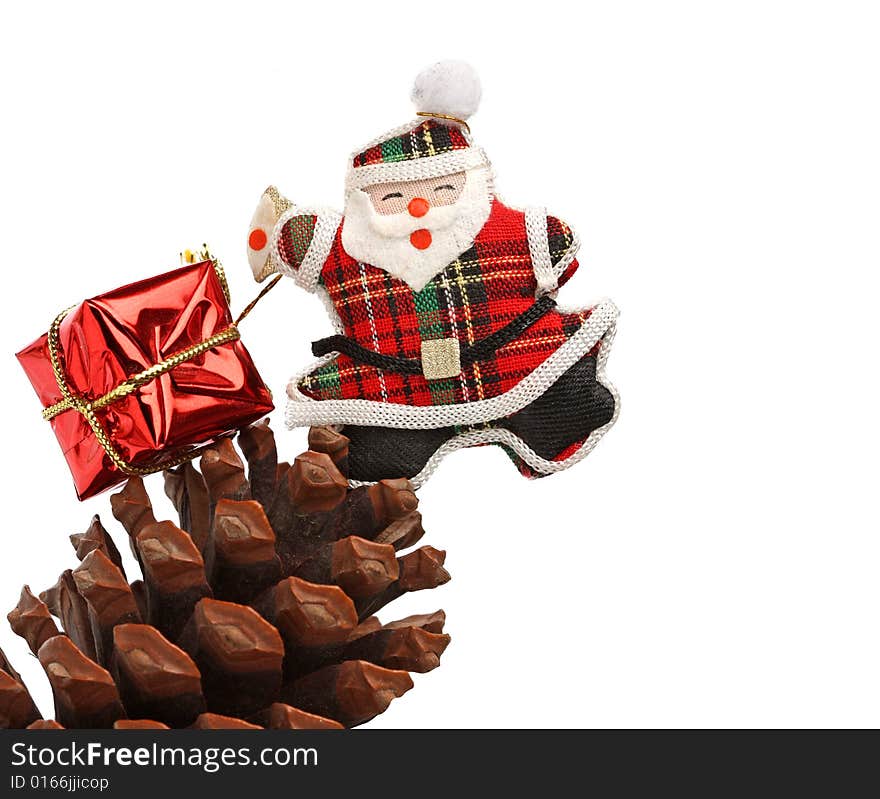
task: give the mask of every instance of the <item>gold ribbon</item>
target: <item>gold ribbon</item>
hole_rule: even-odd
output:
[[[99,398],[89,401],[73,392],[66,380],[59,336],[61,323],[73,308],[66,309],[53,320],[47,335],[49,355],[55,378],[63,399],[42,410],[44,420],[51,420],[61,413],[71,409],[80,413],[89,425],[97,440],[116,467],[126,475],[141,476],[176,467],[192,459],[195,450],[192,449],[170,461],[155,467],[137,467],[128,462],[116,448],[95,412],[131,394],[146,384],[186,362],[217,346],[237,340],[240,336],[237,325],[279,280],[275,279],[262,290],[255,300],[246,307],[233,324],[205,340],[191,346],[128,378]],[[215,260],[213,264],[227,301],[230,297],[224,270]]]
[[[470,133],[470,128],[467,122],[460,118],[444,113],[437,113],[418,111],[417,116],[432,118],[436,118],[456,122]]]

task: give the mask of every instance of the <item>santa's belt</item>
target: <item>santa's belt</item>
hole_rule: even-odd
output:
[[[315,356],[321,356],[336,352],[346,355],[354,361],[388,371],[406,374],[423,375],[428,379],[439,379],[453,377],[459,374],[464,367],[493,358],[497,350],[515,339],[557,305],[552,297],[545,295],[536,301],[531,307],[494,333],[472,344],[462,346],[457,338],[429,340],[422,342],[422,359],[414,359],[383,354],[363,347],[353,339],[343,335],[335,335],[312,342],[312,351]]]

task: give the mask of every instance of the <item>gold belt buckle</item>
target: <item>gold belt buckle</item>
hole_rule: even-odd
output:
[[[423,375],[428,380],[434,380],[455,377],[461,373],[460,350],[460,344],[458,338],[445,338],[432,340],[422,341],[421,346],[421,358]]]

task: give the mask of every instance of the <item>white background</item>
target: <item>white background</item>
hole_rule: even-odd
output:
[[[876,4],[840,2],[455,3],[340,3],[140,4],[5,3],[0,22],[2,263],[3,509],[0,608],[12,608],[22,581],[42,590],[76,559],[66,540],[97,512],[117,532],[106,495],[79,505],[53,435],[13,354],[43,331],[57,311],[78,300],[173,267],[180,249],[207,241],[226,263],[237,308],[255,293],[243,251],[250,213],[269,182],[299,202],[340,205],[347,153],[411,116],[408,91],[418,69],[439,58],[464,57],[482,73],[485,99],[471,127],[495,163],[501,196],[515,204],[544,204],[579,230],[583,243],[580,271],[559,297],[568,305],[611,296],[623,311],[608,373],[624,397],[619,423],[584,463],[556,477],[528,484],[495,447],[454,454],[421,493],[428,543],[447,550],[451,584],[397,603],[395,616],[445,607],[453,640],[441,666],[372,725],[376,727],[516,726],[657,727],[876,726],[879,722],[877,454],[877,306],[880,203],[880,32]],[[244,338],[267,382],[281,395],[287,378],[310,360],[309,341],[331,331],[319,302],[285,281],[244,325]],[[3,623],[0,642],[50,713],[51,697],[38,664]],[[304,432],[285,432],[275,412],[282,454],[290,458],[304,447]],[[169,511],[157,476],[150,481],[157,504]]]

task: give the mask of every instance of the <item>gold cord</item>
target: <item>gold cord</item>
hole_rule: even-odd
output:
[[[276,286],[282,276],[281,274],[277,274],[259,293],[243,310],[233,324],[237,326],[240,322],[244,320],[257,304],[269,291]]]
[[[203,341],[189,347],[130,377],[99,398],[87,403],[94,411],[103,408],[127,396],[154,379],[170,371],[177,366],[194,358],[215,347],[238,339],[240,335],[236,327],[232,325]],[[58,340],[58,332],[61,323],[68,311],[58,316],[50,329],[49,340],[50,355],[56,379],[61,375],[63,380],[63,367],[60,363],[60,344]],[[50,420],[62,412],[70,408],[76,408],[76,403],[66,398],[44,409],[42,413],[44,419]]]
[[[206,244],[205,246],[205,255],[207,256],[205,260],[210,260],[220,283],[224,295],[226,299],[227,303],[231,303],[231,295],[224,269],[219,260],[212,258],[208,253]]]
[[[468,124],[465,120],[446,114],[441,113],[423,112],[417,112],[417,116],[435,118],[437,118],[455,122],[465,128],[468,133],[470,133],[470,128]]]

